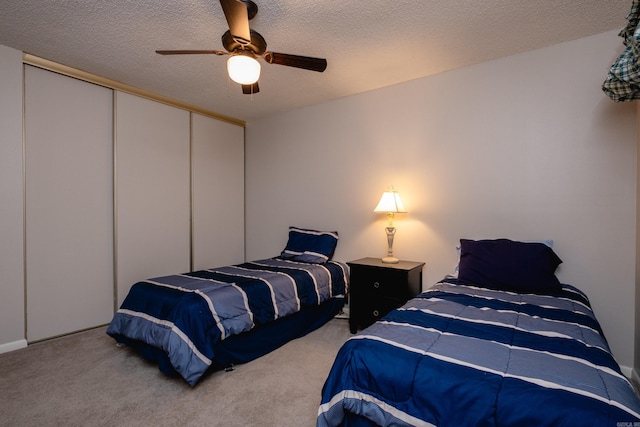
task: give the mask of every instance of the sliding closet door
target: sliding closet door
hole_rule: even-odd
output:
[[[193,234],[193,266],[195,270],[244,262],[244,128],[197,114],[192,114]]]
[[[113,201],[112,90],[32,67],[25,66],[25,104],[26,248],[27,340],[34,341],[108,323],[113,313]]]
[[[188,271],[190,267],[190,169],[189,112],[163,104],[117,91],[116,103],[116,238],[118,305],[123,301],[132,284],[137,281],[169,274],[176,274]]]

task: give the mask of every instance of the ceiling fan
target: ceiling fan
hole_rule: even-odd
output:
[[[251,94],[259,92],[258,80],[260,73],[260,65],[256,58],[262,57],[267,63],[282,65],[320,72],[326,69],[328,63],[325,59],[271,52],[266,50],[267,44],[264,38],[257,32],[249,28],[249,21],[258,13],[258,6],[251,0],[220,0],[221,5],[229,28],[222,36],[222,43],[226,51],[218,50],[156,50],[156,53],[163,55],[202,54],[231,55],[226,64],[231,79],[242,85],[243,94]]]

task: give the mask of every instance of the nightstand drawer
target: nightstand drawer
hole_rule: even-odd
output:
[[[381,318],[389,312],[403,305],[407,300],[392,298],[372,298],[363,300],[361,304],[361,321],[363,325],[368,325],[373,323]]]
[[[398,296],[399,293],[406,293],[406,274],[402,272],[391,271],[383,269],[379,269],[379,271],[371,271],[370,269],[363,272],[361,276],[359,276],[359,272],[354,273],[356,276],[356,280],[359,280],[359,285],[356,292],[369,295],[384,296]]]

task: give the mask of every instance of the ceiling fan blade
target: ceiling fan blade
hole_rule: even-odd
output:
[[[258,82],[255,83],[250,85],[242,85],[243,94],[254,94],[259,92],[259,89]]]
[[[249,18],[247,5],[241,1],[237,0],[220,0],[221,5],[231,33],[235,41],[243,45],[251,44],[251,38],[249,24]]]
[[[229,53],[219,50],[156,50],[156,54],[167,55],[172,55],[195,54],[206,54],[225,55]]]
[[[304,69],[320,72],[326,71],[327,63],[326,59],[294,55],[271,52],[266,52],[263,57],[268,63],[289,66]]]

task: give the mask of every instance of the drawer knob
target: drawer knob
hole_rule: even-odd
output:
[[[374,288],[378,289],[380,287],[380,283],[378,282],[374,282],[374,285],[373,283]]]
[[[378,310],[374,310],[373,313],[374,316],[377,317],[379,316],[379,312]]]

